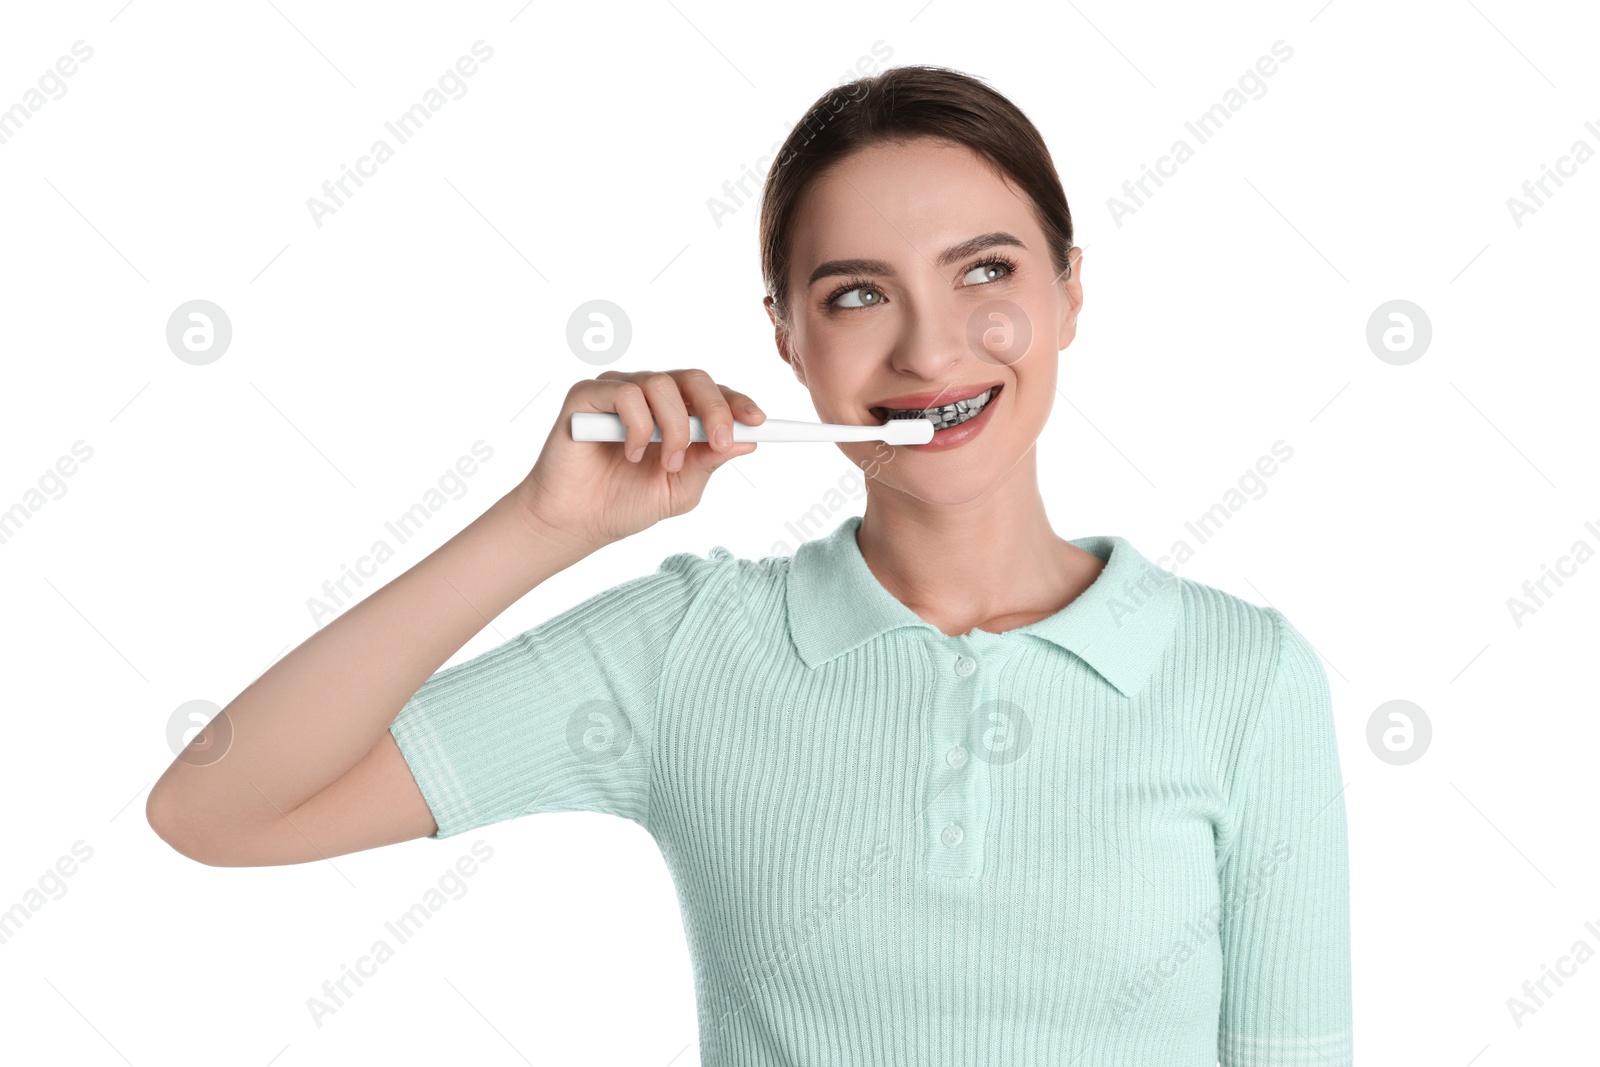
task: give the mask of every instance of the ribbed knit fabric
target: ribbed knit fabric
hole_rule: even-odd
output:
[[[708,1067],[975,1067],[1349,1067],[1352,1053],[1346,825],[1329,687],[1316,653],[1280,613],[1154,567],[1121,536],[1072,540],[1108,562],[1096,582],[1054,616],[1007,632],[947,636],[891,596],[864,563],[853,516],[790,555],[741,560],[719,545],[706,556],[683,553],[427,680],[390,727],[445,838],[527,813],[590,810],[635,820],[657,840],[676,886],[694,970],[701,1060]]]

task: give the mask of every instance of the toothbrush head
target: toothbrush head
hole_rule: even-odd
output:
[[[899,444],[906,445],[930,443],[935,432],[934,423],[927,419],[892,419],[884,422],[880,428],[881,432],[880,439],[889,444]]]

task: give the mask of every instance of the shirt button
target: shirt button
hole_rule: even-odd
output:
[[[970,676],[975,669],[976,665],[975,661],[971,658],[963,655],[957,657],[954,667],[955,672],[958,676],[965,677]]]
[[[949,749],[946,756],[947,763],[952,767],[959,768],[965,765],[968,757],[968,753],[962,745],[956,744]]]
[[[962,841],[964,833],[960,825],[953,823],[945,827],[941,834],[941,838],[944,844],[948,847],[956,847]]]

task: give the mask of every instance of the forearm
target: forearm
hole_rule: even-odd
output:
[[[292,810],[340,778],[368,753],[413,693],[478,631],[534,587],[593,552],[593,547],[528,521],[517,489],[501,499],[435,551],[304,641],[236,696],[209,726],[198,745],[176,758],[154,787],[151,806],[181,810],[185,822],[203,821],[209,828],[229,831],[260,825]],[[221,757],[197,756],[211,744],[229,746]]]

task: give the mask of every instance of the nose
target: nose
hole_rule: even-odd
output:
[[[962,380],[961,364],[978,359],[969,342],[967,331],[969,311],[948,300],[941,306],[934,302],[922,301],[904,316],[904,333],[895,347],[892,363],[903,375],[931,382]]]

